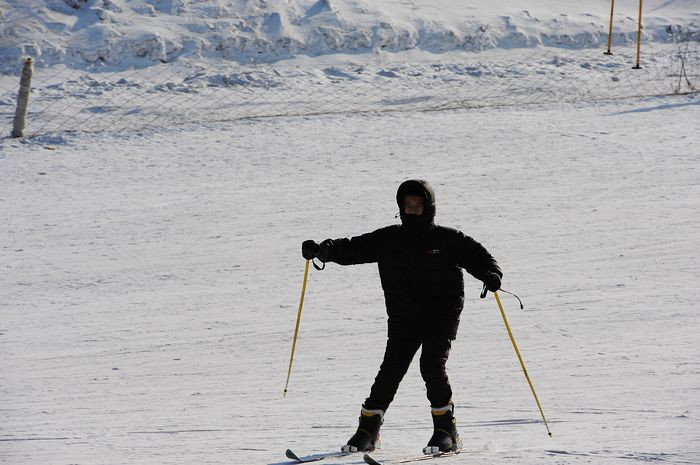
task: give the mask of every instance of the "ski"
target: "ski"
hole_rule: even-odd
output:
[[[475,450],[467,449],[459,449],[455,451],[440,452],[432,454],[427,454],[395,460],[390,460],[382,462],[375,459],[368,453],[364,453],[363,460],[369,465],[381,465],[395,463],[399,464],[423,461],[452,456],[465,452],[472,452]]]
[[[322,460],[326,458],[335,457],[342,457],[351,454],[351,452],[346,452],[338,451],[334,452],[318,453],[306,456],[300,456],[290,449],[287,449],[285,453],[286,457],[299,463],[305,463],[314,462]]]

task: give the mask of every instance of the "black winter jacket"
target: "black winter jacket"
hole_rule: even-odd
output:
[[[331,261],[343,265],[348,265],[377,262],[388,315],[388,336],[426,337],[431,335],[455,339],[464,302],[464,284],[462,268],[480,281],[491,271],[503,276],[496,261],[481,244],[455,229],[435,225],[431,223],[417,236],[401,225],[393,225],[360,236],[323,241],[324,261]]]

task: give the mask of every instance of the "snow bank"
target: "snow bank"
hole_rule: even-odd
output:
[[[394,0],[369,1],[365,0],[214,0],[195,2],[184,0],[45,0],[25,3],[21,6],[0,5],[0,70],[16,72],[17,60],[26,55],[34,57],[39,67],[60,63],[81,67],[95,64],[122,67],[145,66],[161,62],[170,62],[184,57],[233,60],[242,63],[269,62],[301,55],[314,56],[335,53],[358,53],[372,50],[401,51],[416,49],[432,52],[540,46],[575,47],[600,47],[607,41],[609,0],[596,0],[585,3],[542,0],[528,2],[527,7],[502,0],[480,0],[471,2],[444,0],[436,4],[427,0],[404,1]],[[700,10],[693,0],[645,1],[644,39],[664,41],[677,37],[678,33],[697,34],[700,27]],[[637,12],[633,5],[624,4],[617,7],[614,39],[617,44],[636,40]]]

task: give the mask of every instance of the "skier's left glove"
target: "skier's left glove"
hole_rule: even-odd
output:
[[[485,276],[483,282],[484,282],[484,286],[487,290],[491,292],[495,292],[499,290],[501,286],[501,276],[495,272],[489,271]]]

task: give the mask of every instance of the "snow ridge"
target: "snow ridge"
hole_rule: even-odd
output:
[[[226,59],[243,63],[275,61],[301,55],[315,56],[334,53],[360,53],[373,50],[396,52],[417,49],[437,53],[456,50],[549,46],[573,48],[600,47],[607,41],[609,1],[588,2],[583,12],[576,6],[562,6],[553,0],[530,2],[525,10],[508,2],[479,0],[468,5],[455,0],[442,1],[438,7],[427,1],[386,0],[371,2],[364,0],[249,0],[192,2],[185,0],[153,1],[141,0],[45,0],[14,7],[0,6],[0,39],[5,44],[0,51],[0,69],[15,71],[18,58],[32,56],[40,67],[60,63],[73,66],[110,65],[119,67],[144,66],[186,58]],[[691,1],[648,1],[644,33],[645,40],[672,41],[681,33],[695,37],[700,29],[700,13]],[[637,13],[621,6],[615,23],[614,42],[622,45],[636,40]]]

